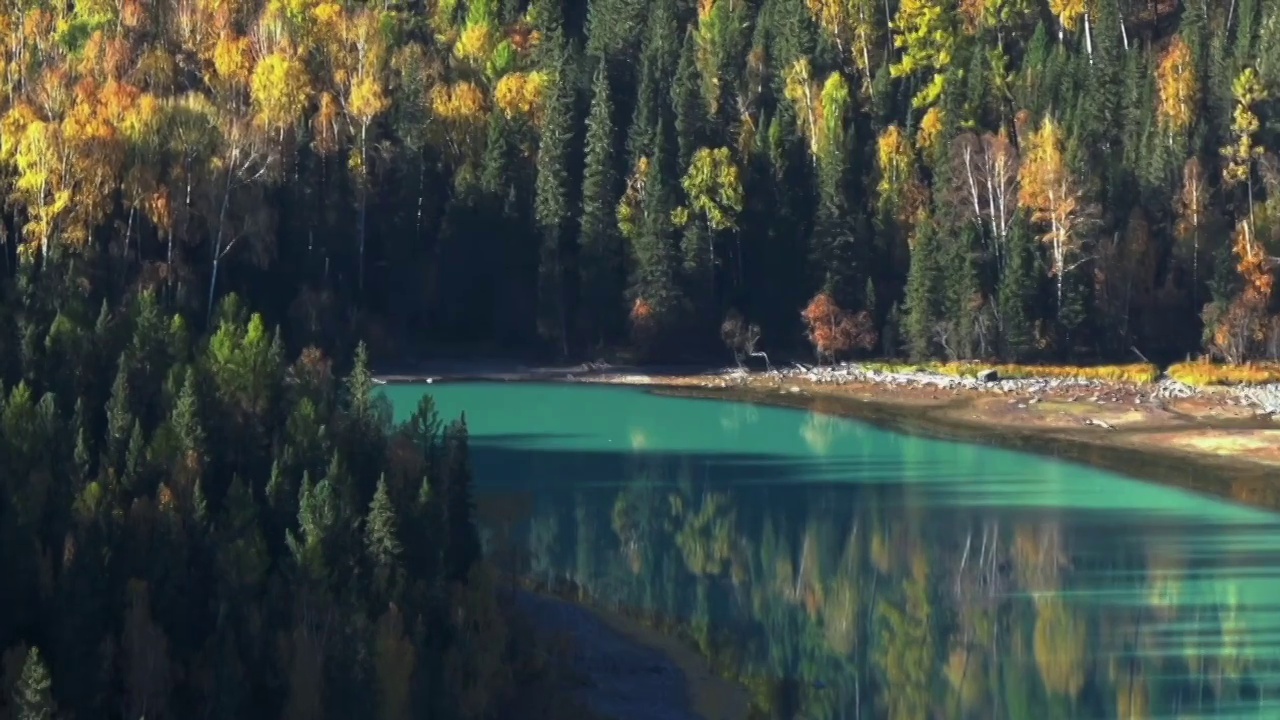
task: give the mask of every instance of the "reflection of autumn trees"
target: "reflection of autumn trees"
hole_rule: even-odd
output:
[[[1148,718],[1182,707],[1208,708],[1244,698],[1258,669],[1247,631],[1246,607],[1237,591],[1228,589],[1209,605],[1190,591],[1195,561],[1175,546],[1134,547],[1113,557],[1093,557],[1089,539],[1065,519],[1038,519],[1003,525],[978,514],[957,516],[929,512],[923,488],[859,488],[854,492],[784,486],[724,488],[701,484],[694,474],[651,464],[635,467],[635,477],[615,492],[578,494],[578,500],[544,506],[579,527],[571,543],[591,540],[591,563],[580,564],[583,548],[568,544],[555,549],[562,575],[582,572],[581,583],[611,601],[679,621],[690,639],[722,666],[758,679],[762,703],[816,720],[861,716],[891,719],[1089,717]],[[610,514],[612,532],[583,532],[584,513]],[[1185,647],[1168,644],[1177,626],[1195,628]],[[1127,602],[1094,602],[1113,595]]]
[[[879,599],[876,608],[878,634],[873,659],[887,690],[880,699],[886,716],[892,720],[925,720],[929,715],[931,692],[936,670],[936,653],[933,630],[934,614],[929,591],[929,562],[923,551],[918,550],[912,557],[910,575],[902,581],[901,591],[896,598],[888,594]]]
[[[1076,609],[1062,601],[1058,596],[1036,600],[1036,621],[1034,633],[1034,648],[1035,660],[1046,690],[1073,698],[1077,696],[1084,684],[1087,665],[1087,623]]]
[[[822,608],[822,619],[824,634],[830,650],[838,656],[849,656],[859,643],[861,623],[860,602],[860,578],[864,564],[861,560],[861,546],[858,535],[858,527],[855,523],[851,529],[843,548],[841,557],[827,586],[826,601]]]
[[[984,651],[958,645],[951,649],[944,672],[950,686],[960,700],[960,704],[966,712],[974,712],[983,704],[987,690],[986,660]]]
[[[810,412],[804,424],[801,428],[800,433],[809,449],[816,455],[821,456],[827,455],[836,436],[849,427],[846,422],[835,417],[817,412]]]
[[[1019,585],[1032,592],[1050,592],[1060,589],[1060,569],[1068,562],[1062,547],[1061,527],[1055,524],[1044,524],[1038,525],[1022,524],[1016,528],[1013,546],[1013,560],[1018,573]]]
[[[1177,548],[1164,545],[1152,545],[1148,552],[1147,563],[1147,602],[1160,620],[1171,620],[1176,616],[1182,596],[1186,559]]]
[[[697,576],[718,575],[725,571],[729,563],[736,539],[736,513],[726,494],[707,492],[702,495],[700,506],[695,510],[687,506],[686,500],[678,495],[673,495],[671,501],[672,513],[679,528],[676,537],[676,542],[682,553],[689,571]]]
[[[657,539],[656,532],[667,528],[667,518],[663,513],[663,498],[657,487],[656,478],[646,473],[639,473],[617,495],[612,507],[611,526],[618,541],[621,552],[631,573],[635,575],[651,570],[650,563],[646,561],[651,558]]]

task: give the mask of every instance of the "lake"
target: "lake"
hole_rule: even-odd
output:
[[[478,495],[515,525],[490,536],[495,554],[519,557],[527,573],[550,582],[570,582],[601,601],[681,622],[705,651],[761,680],[777,718],[941,718],[1280,718],[1280,516],[1195,493],[1023,453],[889,432],[863,423],[799,410],[654,395],[637,388],[559,384],[463,383],[385,387],[399,421],[407,417],[424,391],[433,395],[445,419],[466,411]]]

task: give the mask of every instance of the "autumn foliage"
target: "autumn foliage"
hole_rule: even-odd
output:
[[[807,336],[820,359],[825,358],[833,359],[853,350],[869,350],[875,347],[878,337],[869,313],[864,310],[854,315],[840,308],[828,293],[819,293],[813,297],[801,315],[807,329]]]

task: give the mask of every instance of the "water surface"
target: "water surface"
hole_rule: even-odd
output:
[[[573,583],[604,601],[681,620],[708,651],[762,679],[777,717],[930,719],[934,718],[1279,718],[1280,710],[1280,516],[1181,490],[1027,454],[887,432],[862,423],[799,410],[652,395],[636,388],[539,384],[467,383],[385,388],[399,420],[409,416],[423,392],[431,392],[446,419],[466,412],[479,494],[521,508],[519,525],[490,541],[542,579]]]

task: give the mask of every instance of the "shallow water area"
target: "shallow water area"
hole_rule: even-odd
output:
[[[571,582],[602,602],[680,620],[705,650],[770,683],[769,702],[779,718],[1280,718],[1280,516],[1206,496],[1030,454],[890,432],[872,425],[801,410],[655,395],[639,388],[535,383],[448,383],[385,386],[398,420],[408,417],[424,392],[432,394],[444,419],[466,412],[481,505],[519,508],[507,517],[516,524],[490,537],[535,578]]]

